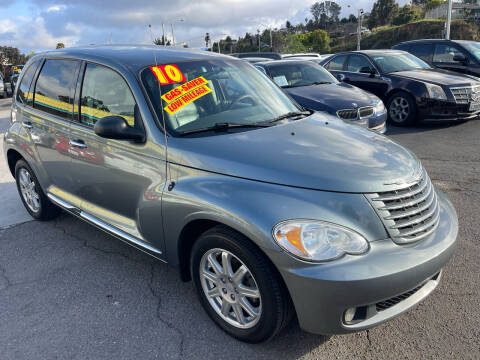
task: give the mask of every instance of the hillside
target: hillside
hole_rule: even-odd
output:
[[[390,48],[394,45],[400,42],[410,40],[426,38],[439,38],[443,37],[443,32],[445,20],[428,19],[397,26],[380,27],[374,30],[371,35],[362,38],[361,45],[361,49],[371,49]],[[478,27],[462,20],[453,20],[451,27],[451,39],[479,40],[479,31]],[[356,36],[348,36],[339,38],[332,39],[331,46],[332,53],[352,50],[356,50]]]

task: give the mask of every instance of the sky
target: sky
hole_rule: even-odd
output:
[[[311,17],[309,10],[314,0],[179,0],[172,1],[158,0],[153,1],[143,0],[0,0],[0,46],[13,46],[19,48],[21,52],[40,51],[54,48],[58,42],[63,42],[67,47],[74,46],[111,43],[127,44],[151,43],[152,39],[162,35],[162,23],[164,23],[166,34],[171,38],[171,24],[173,23],[176,42],[186,41],[190,47],[203,47],[205,33],[209,32],[214,41],[229,35],[233,37],[244,35],[248,31],[253,33],[259,29],[282,27],[288,19],[295,24],[304,21],[305,17]],[[350,4],[369,12],[375,0],[337,0],[342,9],[341,17],[357,12],[346,6]],[[401,5],[408,0],[399,0]]]

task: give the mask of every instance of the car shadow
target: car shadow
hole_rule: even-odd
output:
[[[444,122],[436,124],[428,124],[422,123],[411,126],[405,127],[400,127],[389,124],[387,124],[387,131],[384,135],[393,135],[404,134],[419,133],[448,128],[453,128],[461,125],[469,121],[453,122]],[[475,121],[474,119],[470,121]]]
[[[11,312],[11,322],[22,328],[22,335],[15,341],[21,341],[27,349],[34,334],[34,330],[55,336],[55,332],[69,333],[68,337],[63,338],[61,347],[81,349],[82,356],[95,358],[105,351],[102,340],[111,337],[113,331],[119,344],[134,340],[135,358],[147,358],[148,351],[171,352],[184,359],[213,358],[265,358],[272,359],[285,358],[294,359],[301,358],[328,341],[329,337],[305,333],[300,329],[296,319],[272,340],[261,344],[251,344],[243,343],[227,335],[212,322],[199,303],[193,283],[181,281],[177,270],[139,251],[69,214],[63,213],[52,222],[29,222],[7,230],[11,232],[6,239],[4,232],[0,248],[0,264],[9,282],[19,284],[19,291],[27,291],[27,286],[42,279],[42,290],[29,291],[28,299],[14,297],[4,303],[7,313],[12,305],[14,310],[33,303],[41,309],[31,309],[28,317]],[[39,312],[50,314],[48,318],[38,321]],[[123,358],[130,358],[129,350],[120,350]],[[85,332],[97,342],[93,349]],[[226,355],[227,348],[236,355],[232,357]],[[54,300],[62,293],[64,301]],[[91,324],[107,324],[104,328]],[[7,320],[0,328],[10,325]],[[138,329],[133,334],[129,329]]]

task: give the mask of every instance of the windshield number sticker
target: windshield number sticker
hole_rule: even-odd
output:
[[[200,76],[185,83],[173,89],[162,95],[162,99],[168,103],[169,103],[177,99],[183,95],[203,85],[207,85],[208,81],[202,76]]]
[[[193,89],[182,95],[168,104],[168,105],[163,108],[171,115],[182,109],[184,107],[194,101],[212,92],[212,90],[205,84],[197,87]]]
[[[161,85],[166,85],[176,83],[185,82],[186,78],[179,68],[174,64],[167,64],[169,65],[151,66],[150,69],[154,74]]]

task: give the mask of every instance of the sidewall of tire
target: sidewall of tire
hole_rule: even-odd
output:
[[[268,340],[276,334],[282,327],[282,319],[278,317],[279,312],[286,311],[282,307],[282,299],[276,298],[281,295],[281,286],[277,279],[272,279],[272,269],[268,269],[268,260],[258,264],[257,258],[259,254],[254,254],[247,248],[229,236],[218,232],[208,231],[198,239],[192,250],[191,271],[193,280],[197,289],[197,293],[203,306],[207,313],[217,325],[232,336],[245,342],[256,343]],[[261,294],[262,308],[262,313],[259,322],[251,328],[247,329],[239,329],[224,321],[211,306],[203,291],[199,274],[199,265],[202,257],[209,249],[218,248],[228,250],[240,259],[248,268],[254,277]]]
[[[54,217],[59,213],[60,209],[53,204],[52,204],[43,191],[37,178],[34,172],[26,161],[22,159],[18,161],[15,166],[15,178],[18,192],[22,202],[30,215],[34,218],[38,220],[48,220]],[[39,196],[40,210],[36,212],[33,211],[29,208],[24,199],[20,189],[19,178],[18,173],[23,167],[29,172],[31,177],[35,183],[35,190]]]
[[[392,95],[389,99],[387,103],[387,111],[388,119],[391,124],[395,126],[408,126],[414,124],[416,120],[417,111],[415,102],[411,95],[406,92],[402,91],[401,92],[397,92]],[[409,105],[409,115],[404,122],[397,122],[392,120],[390,116],[390,107],[394,99],[401,96],[406,99]]]

